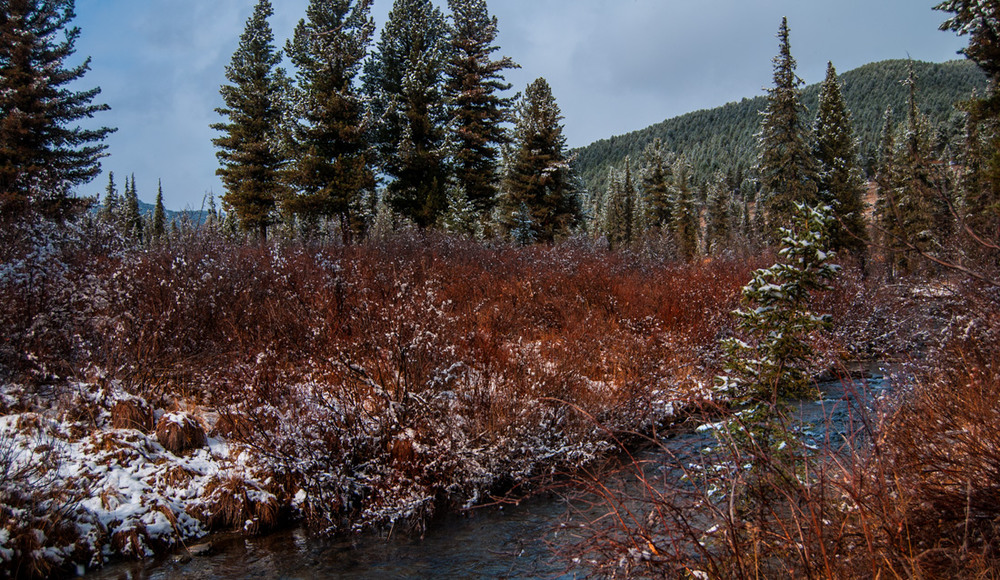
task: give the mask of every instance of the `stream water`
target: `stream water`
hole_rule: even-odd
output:
[[[423,536],[400,532],[364,535],[345,541],[310,537],[302,528],[293,528],[253,539],[236,534],[211,536],[211,552],[185,561],[175,555],[142,563],[119,563],[87,576],[102,580],[133,578],[165,579],[182,578],[218,578],[222,579],[267,578],[303,579],[320,578],[348,579],[359,578],[521,578],[568,579],[586,576],[586,570],[573,570],[568,563],[554,555],[553,548],[568,547],[573,540],[560,524],[573,517],[594,518],[596,506],[581,508],[556,495],[532,498],[517,505],[484,507],[465,515],[449,515],[435,520]],[[797,402],[795,414],[805,425],[805,436],[819,443],[840,438],[857,418],[852,406],[888,388],[883,372],[874,369],[865,380],[846,387],[840,381],[820,384],[822,399]],[[663,471],[667,458],[687,455],[712,442],[711,431],[693,429],[666,439],[661,450],[643,452],[641,460]]]

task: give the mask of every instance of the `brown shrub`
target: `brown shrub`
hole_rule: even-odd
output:
[[[220,436],[240,441],[249,439],[253,432],[253,424],[247,416],[241,413],[227,412],[220,412],[219,416],[211,432],[212,437]]]
[[[113,427],[117,429],[135,429],[147,434],[153,429],[154,423],[153,413],[149,406],[143,400],[136,398],[120,399],[111,410],[111,422]]]
[[[156,425],[156,438],[162,446],[172,453],[179,454],[189,450],[203,447],[208,443],[205,431],[197,419],[190,413],[176,412],[164,414]]]

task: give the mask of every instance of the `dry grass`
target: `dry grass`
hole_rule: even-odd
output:
[[[181,454],[187,451],[204,447],[207,443],[207,437],[204,429],[195,417],[187,413],[176,412],[164,414],[157,423],[155,432],[157,440],[166,450],[176,454]]]
[[[253,535],[264,533],[272,529],[281,522],[281,505],[274,495],[256,487],[241,477],[233,475],[221,475],[213,477],[207,485],[205,498],[202,504],[194,508],[192,515],[202,520],[208,528],[213,530],[226,529],[241,529]]]
[[[129,398],[118,401],[111,409],[111,423],[114,428],[119,429],[135,429],[145,433],[151,432],[154,426],[154,420],[153,413],[149,406],[144,400],[137,398]]]

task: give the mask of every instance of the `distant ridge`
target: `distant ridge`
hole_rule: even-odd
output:
[[[736,177],[747,174],[756,161],[756,135],[760,121],[759,112],[766,108],[766,97],[762,95],[710,109],[697,111],[669,119],[640,130],[598,141],[576,150],[575,169],[590,191],[599,191],[604,188],[609,167],[621,166],[627,155],[637,162],[646,145],[660,137],[669,151],[685,154],[694,165],[696,181],[705,181],[716,169]],[[897,123],[904,119],[907,90],[900,82],[907,77],[908,60],[888,60],[865,65],[839,75],[847,105],[852,113],[854,129],[860,141],[863,163],[870,168],[873,161],[886,107],[892,105]],[[984,92],[987,83],[984,74],[969,60],[956,60],[943,63],[912,61],[918,80],[918,99],[922,110],[947,132],[962,131],[961,118],[953,103],[969,98],[974,90]],[[820,83],[803,88],[803,102],[810,111],[810,124],[817,106]]]

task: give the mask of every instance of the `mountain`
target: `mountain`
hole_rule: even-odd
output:
[[[626,156],[638,161],[646,146],[657,137],[664,142],[666,150],[685,154],[694,165],[696,182],[704,182],[715,170],[722,170],[738,182],[756,163],[756,136],[760,122],[760,114],[767,106],[766,96],[757,96],[711,109],[688,113],[631,133],[598,141],[575,151],[574,167],[590,192],[604,189],[609,167],[621,166]],[[911,60],[889,60],[866,65],[839,75],[847,105],[852,113],[855,132],[860,141],[863,161],[867,170],[872,167],[886,107],[892,106],[897,124],[904,119],[907,90],[903,83]],[[954,107],[954,103],[968,98],[974,91],[985,92],[986,78],[974,64],[965,59],[941,63],[911,61],[917,76],[918,101],[922,109],[939,128],[941,142],[960,134],[964,127],[962,116]],[[802,99],[809,112],[810,124],[818,103],[820,83],[803,88]]]

